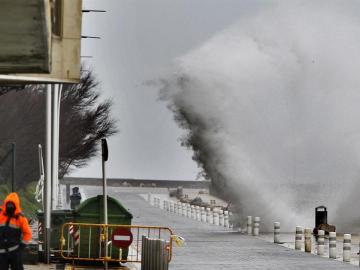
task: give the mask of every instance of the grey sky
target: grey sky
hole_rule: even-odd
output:
[[[224,29],[240,18],[256,9],[258,1],[202,0],[193,1],[187,0],[153,0],[149,1],[125,0],[84,0],[84,8],[95,9],[105,9],[107,13],[97,13],[84,14],[83,27],[83,33],[87,35],[101,36],[101,40],[91,40],[87,39],[83,41],[82,55],[93,55],[93,59],[87,61],[88,65],[92,67],[101,82],[104,98],[112,98],[114,103],[114,115],[119,121],[120,133],[109,140],[110,152],[110,158],[108,164],[108,177],[116,177],[175,179],[194,179],[198,172],[197,164],[191,160],[192,153],[180,146],[178,139],[185,132],[178,128],[172,119],[172,114],[167,109],[165,103],[157,100],[158,90],[144,85],[144,81],[160,78],[168,74],[174,59],[199,46],[215,34]],[[72,172],[73,176],[101,176],[100,159],[96,158],[85,168]]]

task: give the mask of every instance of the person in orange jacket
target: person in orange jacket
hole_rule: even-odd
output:
[[[10,193],[6,198],[3,203],[3,205],[0,209],[0,270],[8,270],[10,265],[12,270],[22,270],[24,269],[22,261],[22,250],[28,245],[31,240],[32,236],[31,230],[29,226],[28,221],[21,211],[20,200],[17,193]]]

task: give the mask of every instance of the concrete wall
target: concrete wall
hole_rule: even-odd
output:
[[[151,186],[159,188],[176,188],[180,186],[184,188],[203,189],[209,189],[210,185],[210,181],[199,181],[183,180],[185,181],[179,180],[161,180],[143,179],[139,179],[109,178],[106,183],[110,186],[124,186],[128,185],[132,187],[141,187],[139,186],[147,187],[151,187]],[[60,184],[66,184],[68,183],[72,185],[92,185],[96,186],[98,185],[102,185],[102,178],[73,177],[64,177],[64,179],[60,179]]]
[[[80,79],[80,69],[81,63],[80,59],[81,55],[82,13],[82,0],[61,0],[62,6],[62,16],[61,35],[57,36],[53,34],[51,36],[51,52],[50,59],[51,65],[50,74],[39,74],[35,72],[30,72],[33,74],[18,74],[0,75],[0,82],[10,83],[13,82],[43,82],[66,83],[78,83]],[[53,0],[45,0],[46,10],[50,10],[50,5]],[[13,1],[11,0],[0,0],[0,1]],[[31,0],[32,2],[41,0]],[[16,2],[21,0],[12,0]]]
[[[13,73],[31,73],[36,72],[41,73],[45,72],[49,73],[50,69],[50,28],[47,19],[50,13],[49,7],[46,4],[46,0],[0,0],[0,74]]]

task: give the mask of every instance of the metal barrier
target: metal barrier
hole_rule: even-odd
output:
[[[171,229],[166,227],[151,226],[99,224],[73,223],[65,223],[62,227],[60,242],[60,254],[63,259],[74,261],[112,262],[124,262],[141,263],[143,259],[141,255],[143,244],[142,236],[153,239],[161,239],[165,241],[166,245],[165,247],[168,253],[168,262],[170,262],[172,257],[172,239],[173,233]],[[106,247],[108,250],[108,257],[104,256]],[[105,239],[110,239],[106,244]]]

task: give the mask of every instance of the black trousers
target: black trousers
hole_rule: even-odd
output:
[[[11,252],[5,253],[0,254],[0,269],[3,270],[8,270],[10,265],[11,269],[12,270],[24,270],[22,258],[22,250],[18,249],[16,250]]]

